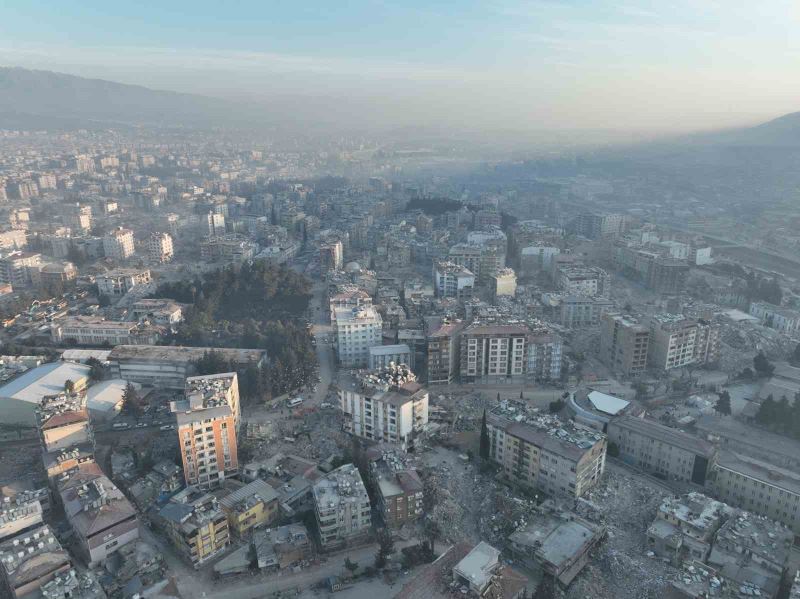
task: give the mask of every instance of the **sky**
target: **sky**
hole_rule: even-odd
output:
[[[42,69],[178,91],[268,103],[278,97],[309,110],[373,123],[489,129],[595,129],[678,132],[750,124],[800,110],[800,0],[486,0],[413,0],[191,1],[175,0],[120,2],[5,0],[0,5],[0,65]]]

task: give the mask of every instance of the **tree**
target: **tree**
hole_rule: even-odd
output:
[[[360,565],[356,562],[352,561],[349,556],[345,558],[344,567],[349,571],[351,578]]]
[[[394,551],[394,542],[390,533],[387,529],[383,529],[378,533],[379,549],[375,557],[374,568],[379,569],[384,568],[389,558]]]
[[[490,456],[490,441],[486,417],[486,411],[484,408],[482,419],[480,437],[480,447],[479,452],[482,460],[488,460]]]
[[[723,416],[727,416],[731,415],[731,400],[729,392],[727,390],[723,390],[722,392],[718,394],[718,399],[715,405],[715,410],[718,414]]]
[[[792,366],[800,366],[800,343],[798,343],[795,348],[791,356],[789,357],[789,361]]]
[[[96,382],[101,381],[104,377],[105,372],[102,363],[96,358],[94,356],[87,358],[86,365],[90,367],[90,371],[89,376],[91,380]]]
[[[761,351],[753,358],[753,363],[756,375],[760,378],[771,376],[774,370],[774,365],[771,364],[762,351]]]
[[[124,390],[122,398],[122,411],[124,412],[138,417],[142,412],[142,407],[140,399],[136,390],[132,383],[128,382]]]
[[[615,458],[619,456],[620,451],[619,450],[619,446],[613,441],[609,441],[607,447],[607,454],[611,457]]]
[[[67,379],[64,384],[64,392],[69,395],[73,394],[75,390],[75,383],[71,379]]]
[[[555,414],[560,412],[564,408],[565,404],[563,400],[559,399],[554,401],[550,402],[548,408],[550,413]]]

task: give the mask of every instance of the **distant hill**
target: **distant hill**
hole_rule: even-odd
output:
[[[800,146],[800,112],[795,112],[780,117],[757,126],[733,132],[733,142],[746,143],[756,145],[789,146]]]
[[[140,86],[123,84],[97,79],[90,79],[53,72],[0,67],[0,126],[27,128],[31,126],[70,128],[76,126],[120,124],[197,125],[212,125],[230,124],[233,120],[232,114],[237,114],[237,120],[242,121],[244,116],[239,108],[223,100],[196,95],[154,90]]]

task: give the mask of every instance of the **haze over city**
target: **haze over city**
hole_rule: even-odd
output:
[[[61,2],[12,0],[0,5],[0,599],[800,599],[800,46],[798,1],[491,0],[480,2]]]
[[[559,0],[497,1],[482,2],[349,2],[261,3],[151,2],[109,6],[47,2],[6,2],[0,10],[0,63],[263,104],[291,102],[298,112],[322,119],[328,113],[350,126],[441,126],[472,130],[501,129],[597,129],[671,133],[753,124],[795,110],[800,87],[799,7],[793,0],[639,2]]]

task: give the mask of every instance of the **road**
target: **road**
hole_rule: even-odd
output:
[[[313,404],[316,406],[325,401],[336,369],[334,352],[330,345],[330,341],[333,329],[329,321],[327,307],[325,303],[325,285],[321,283],[315,283],[313,289],[313,295],[309,305],[312,312],[312,332],[316,340],[316,349],[319,366],[319,375],[320,381],[313,396]]]

